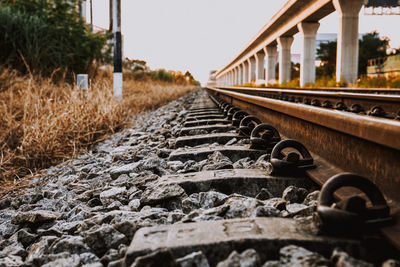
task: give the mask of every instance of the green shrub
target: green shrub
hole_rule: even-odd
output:
[[[26,64],[30,71],[44,75],[50,75],[56,70],[67,70],[70,74],[77,73],[87,72],[89,68],[95,59],[101,60],[105,57],[101,50],[105,47],[107,37],[103,34],[92,34],[78,14],[75,9],[75,5],[76,1],[58,0],[51,1],[41,0],[2,0],[0,4],[0,64],[5,64],[22,72],[27,72]]]
[[[155,80],[167,82],[172,82],[174,79],[173,75],[162,69],[154,71],[151,73],[151,77]]]
[[[400,76],[396,76],[398,77],[394,77],[388,80],[388,86],[391,88],[400,88]]]

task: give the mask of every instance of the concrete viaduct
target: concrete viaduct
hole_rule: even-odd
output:
[[[275,79],[276,54],[279,47],[279,84],[290,81],[291,65],[291,47],[293,40],[293,35],[300,32],[302,36],[302,47],[300,63],[300,86],[315,82],[315,72],[316,36],[319,26],[319,20],[335,11],[339,12],[339,21],[336,76],[337,81],[345,81],[351,84],[356,82],[358,70],[358,21],[359,12],[364,2],[363,0],[289,0],[270,20],[257,34],[245,48],[228,64],[214,74],[218,85],[223,85],[227,86],[243,84],[253,81],[263,80],[267,82]],[[266,61],[266,69],[264,70],[264,61]]]

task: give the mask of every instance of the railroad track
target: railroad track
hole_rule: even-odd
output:
[[[169,156],[169,163],[180,162],[187,166],[185,173],[163,176],[156,186],[160,188],[178,186],[190,197],[180,202],[174,198],[158,204],[162,207],[173,205],[187,211],[184,223],[141,228],[136,232],[123,260],[123,266],[129,266],[133,263],[156,263],[171,264],[178,258],[181,265],[207,261],[212,267],[225,259],[225,267],[241,259],[254,260],[254,266],[260,266],[267,261],[271,264],[278,264],[284,255],[297,254],[299,248],[287,245],[301,246],[315,253],[301,255],[314,264],[312,257],[326,260],[325,264],[331,264],[328,257],[338,260],[337,252],[332,252],[338,247],[356,257],[378,264],[388,257],[399,257],[400,245],[399,207],[400,167],[400,122],[392,118],[380,118],[327,108],[317,105],[300,104],[285,101],[287,92],[239,88],[206,88],[207,94],[193,103],[175,143],[176,148]],[[216,194],[211,206],[207,204],[202,214],[190,212],[192,205],[200,205],[201,194]],[[192,172],[189,166],[207,161],[211,168],[198,172]],[[251,202],[254,209],[250,212],[237,207]],[[283,101],[273,98],[274,93],[283,94]],[[372,98],[356,98],[352,92],[351,99],[368,99],[365,103],[370,103]],[[396,103],[385,106],[386,110],[392,110]],[[390,96],[389,102],[397,98]],[[231,254],[234,250],[242,254]]]

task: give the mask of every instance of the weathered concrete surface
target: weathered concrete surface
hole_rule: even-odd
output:
[[[245,138],[244,136],[240,136],[235,133],[216,133],[212,134],[203,135],[191,136],[186,136],[180,137],[176,139],[175,147],[194,146],[200,145],[208,143],[214,143],[225,144],[234,138],[238,140]]]
[[[191,130],[192,131],[194,132],[198,130],[202,130],[207,132],[210,133],[214,131],[221,132],[226,132],[237,129],[234,126],[230,125],[220,125],[216,124],[218,125],[214,125],[200,126],[190,127],[182,128],[180,132],[180,136],[183,136],[190,135]]]
[[[226,117],[224,114],[212,114],[206,115],[200,114],[202,115],[195,115],[187,116],[186,119],[187,122],[192,121],[201,120],[218,119],[222,119]]]
[[[212,154],[217,151],[228,157],[228,158],[234,162],[242,158],[249,157],[254,160],[259,158],[262,155],[267,153],[267,151],[263,150],[250,149],[246,147],[242,146],[215,146],[213,147],[209,147],[193,148],[185,149],[181,148],[172,152],[169,157],[169,161],[178,161],[176,160],[183,161],[191,160],[200,161],[206,159],[208,155]]]
[[[185,122],[183,126],[186,127],[190,127],[206,125],[226,124],[230,124],[233,123],[229,120],[225,119],[206,119],[202,120],[190,121]]]
[[[221,114],[221,110],[218,108],[219,109],[205,110],[199,110],[201,111],[192,110],[188,111],[187,116],[187,117],[203,115],[219,115]]]
[[[208,259],[211,266],[215,266],[220,261],[226,258],[232,250],[242,251],[249,248],[253,248],[260,253],[261,261],[277,258],[280,248],[289,244],[302,246],[313,251],[316,251],[324,255],[329,255],[333,248],[340,247],[348,252],[357,253],[360,248],[360,241],[355,240],[326,237],[316,235],[316,231],[309,221],[301,221],[279,218],[256,218],[254,219],[242,219],[211,221],[144,228],[137,231],[130,245],[127,250],[124,261],[124,266],[130,266],[136,257],[146,254],[158,248],[166,248],[170,250],[175,258],[184,256],[195,251],[201,251]]]
[[[280,197],[285,189],[290,186],[303,187],[311,189],[316,187],[308,177],[301,178],[277,177],[268,176],[266,170],[256,169],[233,169],[229,170],[220,170],[197,172],[178,175],[171,175],[163,176],[160,180],[161,183],[175,183],[182,187],[188,195],[193,193],[210,191],[212,189],[228,195],[235,193],[252,197],[254,197],[259,194],[262,188],[266,188],[274,197]]]

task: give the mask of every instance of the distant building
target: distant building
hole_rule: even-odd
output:
[[[206,86],[216,86],[217,84],[216,85],[216,80],[215,73],[217,72],[216,70],[212,70],[211,72],[210,70],[209,77],[209,78],[206,84]]]
[[[396,54],[398,55],[391,55],[385,58],[370,59],[368,62],[367,72],[367,76],[370,77],[386,77],[386,78],[400,75],[400,54]]]

